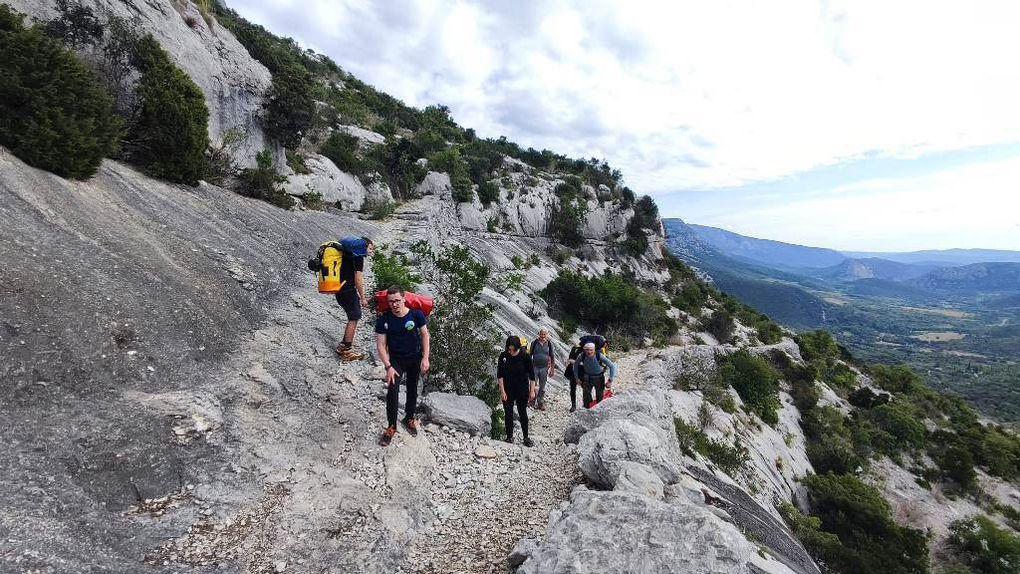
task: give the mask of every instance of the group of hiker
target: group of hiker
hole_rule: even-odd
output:
[[[382,446],[388,446],[397,432],[400,386],[406,387],[403,426],[412,437],[418,435],[418,425],[415,417],[419,377],[429,371],[430,343],[427,314],[431,309],[431,301],[408,292],[395,285],[376,294],[378,315],[375,326],[377,354],[385,370],[387,425],[379,441]],[[545,394],[547,381],[556,371],[555,351],[548,329],[542,328],[531,344],[519,336],[509,336],[497,360],[496,380],[505,415],[506,442],[513,443],[515,409],[526,447],[534,446],[528,431],[528,407],[545,411]],[[363,359],[365,354],[355,349],[354,339],[363,308],[371,308],[364,284],[365,258],[372,254],[374,247],[372,240],[366,237],[346,237],[339,242],[325,242],[308,264],[309,269],[317,272],[320,292],[333,294],[347,317],[342,339],[336,350],[341,360],[347,362]],[[583,407],[590,408],[610,395],[617,368],[605,353],[607,343],[602,336],[585,336],[571,348],[562,374],[570,383],[571,413],[576,410],[577,386],[582,387]]]

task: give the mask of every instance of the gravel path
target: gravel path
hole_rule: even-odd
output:
[[[415,537],[404,565],[405,571],[429,573],[486,573],[507,571],[505,558],[519,539],[544,534],[550,511],[564,501],[581,478],[576,462],[576,448],[562,443],[563,428],[568,415],[569,400],[562,388],[546,401],[546,410],[529,412],[530,434],[537,445],[528,449],[521,445],[522,436],[517,432],[514,445],[488,439],[467,439],[462,435],[444,432],[431,424],[428,428],[437,464],[431,475],[431,498],[437,518]]]

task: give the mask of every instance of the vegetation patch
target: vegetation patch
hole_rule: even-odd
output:
[[[103,158],[116,152],[124,124],[113,112],[113,101],[95,74],[58,41],[47,36],[39,26],[24,27],[21,16],[5,5],[0,5],[0,102],[0,143],[28,164],[64,177],[86,179],[95,173]]]
[[[708,458],[727,474],[734,476],[745,469],[749,459],[747,449],[741,446],[738,442],[733,445],[711,439],[699,428],[695,425],[688,423],[679,417],[674,417],[674,423],[675,431],[682,450],[687,456],[694,457],[696,452]]]
[[[778,374],[771,364],[761,356],[754,355],[742,349],[732,354],[718,357],[720,375],[724,383],[733,388],[749,408],[760,416],[763,421],[770,425],[778,424],[778,410],[781,406],[779,399]]]
[[[195,185],[206,171],[205,154],[209,144],[207,123],[208,113],[203,93],[191,79],[173,63],[168,55],[151,35],[146,35],[138,41],[135,54],[136,63],[141,75],[137,89],[139,104],[137,115],[131,123],[124,149],[129,160],[151,176],[170,181]]]
[[[559,317],[565,317],[587,325],[596,332],[604,333],[612,327],[621,340],[620,344],[639,345],[645,336],[658,343],[664,343],[677,332],[679,325],[666,314],[669,306],[661,298],[636,286],[624,276],[610,273],[592,278],[564,270],[540,294],[549,304],[552,311]]]
[[[257,154],[255,168],[248,168],[241,171],[238,177],[240,186],[239,191],[244,195],[263,200],[282,208],[287,209],[294,206],[294,199],[278,185],[285,182],[287,178],[279,174],[274,167],[272,157],[268,149]]]

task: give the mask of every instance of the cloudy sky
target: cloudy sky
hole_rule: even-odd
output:
[[[1020,1],[794,0],[780,2],[518,1],[400,0],[227,0],[243,16],[329,56],[349,72],[412,105],[447,104],[458,122],[486,137],[504,135],[525,146],[547,148],[573,156],[604,158],[623,171],[628,186],[654,197],[664,215],[760,237],[833,248],[880,251],[959,247],[1020,248]]]

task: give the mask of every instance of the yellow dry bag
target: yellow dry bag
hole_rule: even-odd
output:
[[[318,258],[319,266],[317,271],[318,289],[319,293],[332,294],[338,293],[346,282],[340,280],[340,272],[343,256],[343,248],[339,243],[333,242],[326,242],[319,246]]]

